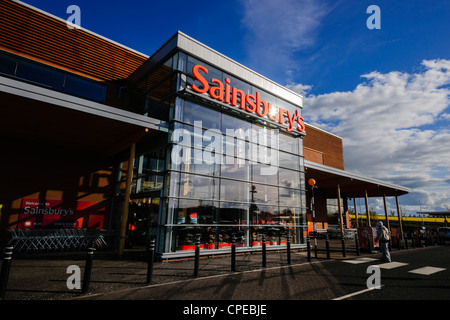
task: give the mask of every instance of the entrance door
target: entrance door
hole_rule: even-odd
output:
[[[149,241],[156,238],[156,234],[159,210],[160,202],[159,192],[153,197],[151,196],[133,199],[131,200],[129,210],[129,217],[128,232],[129,232],[128,239],[128,248],[143,246],[146,247]]]

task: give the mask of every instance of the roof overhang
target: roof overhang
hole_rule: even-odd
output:
[[[409,188],[404,187],[368,177],[342,170],[305,160],[305,172],[306,180],[312,178],[316,180],[316,185],[320,191],[325,193],[330,197],[337,197],[338,187],[340,188],[341,196],[345,196],[353,198],[365,197],[366,190],[368,197],[394,196],[398,196],[406,194],[410,192]]]
[[[14,141],[23,141],[29,143],[44,143],[51,146],[57,146],[62,148],[88,152],[101,158],[106,158],[128,148],[132,142],[137,142],[149,135],[155,135],[168,130],[165,122],[142,115],[130,112],[66,94],[24,82],[0,76],[0,138],[10,144]]]
[[[433,211],[427,211],[423,212],[417,212],[417,214],[426,214],[430,216],[442,216],[447,217],[445,216],[450,216],[450,211],[437,212]]]

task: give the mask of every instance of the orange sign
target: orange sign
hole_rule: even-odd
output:
[[[271,104],[261,99],[261,94],[257,91],[255,95],[249,94],[245,94],[243,90],[238,89],[229,85],[231,81],[229,78],[225,78],[225,83],[212,77],[211,82],[216,85],[211,87],[206,78],[199,72],[201,71],[207,75],[209,70],[205,67],[200,65],[194,65],[192,72],[196,80],[202,85],[202,89],[193,83],[191,87],[194,91],[201,94],[208,93],[210,97],[217,100],[236,107],[238,103],[238,95],[240,99],[240,104],[239,108],[249,113],[255,113],[260,117],[265,117],[272,121],[282,124],[288,124],[287,132],[290,132],[295,129],[300,132],[304,132],[305,130],[304,118],[300,115],[297,109],[294,115],[288,110],[282,108]],[[286,117],[288,121],[284,121]]]

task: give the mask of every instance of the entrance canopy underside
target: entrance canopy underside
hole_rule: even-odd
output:
[[[131,143],[167,130],[161,121],[144,116],[54,91],[16,80],[0,77],[0,139],[10,144],[15,142],[42,143],[79,152],[88,152],[102,159],[115,154],[128,148]]]
[[[353,198],[365,197],[366,190],[368,197],[397,196],[403,195],[409,193],[410,189],[408,188],[355,174],[350,172],[322,165],[309,161],[305,160],[305,173],[306,181],[313,178],[316,182],[316,185],[320,191],[326,193],[330,198],[337,197],[339,185],[341,195]]]

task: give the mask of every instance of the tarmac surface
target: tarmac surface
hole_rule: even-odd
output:
[[[64,252],[25,254],[14,254],[12,259],[6,293],[5,300],[48,300],[85,299],[97,299],[99,294],[111,294],[104,299],[126,299],[123,295],[114,296],[110,293],[118,292],[129,289],[137,289],[149,286],[146,282],[148,265],[147,256],[142,249],[126,250],[124,255],[119,259],[116,253],[105,251],[94,251],[91,277],[88,292],[84,294],[78,289],[69,289],[67,283],[68,279],[73,273],[68,270],[69,266],[76,266],[80,268],[82,281],[86,262],[87,252]],[[170,283],[181,283],[185,281],[194,279],[194,259],[174,260],[155,262],[152,277],[152,286]],[[217,256],[200,257],[198,274],[199,278],[226,276],[233,274],[231,270],[231,254]],[[263,270],[261,251],[250,253],[237,253],[236,258],[236,273]],[[266,269],[288,266],[287,254],[286,250],[267,250],[266,263]],[[291,265],[297,265],[308,264],[307,249],[292,249],[291,254]],[[340,244],[336,242],[335,247],[331,246],[331,259],[343,259]],[[311,262],[316,262],[326,258],[325,252],[319,252],[316,260],[313,250],[311,254]],[[350,248],[346,253],[347,258],[355,254]],[[192,299],[191,295],[180,299]],[[216,299],[212,295],[210,299]]]

